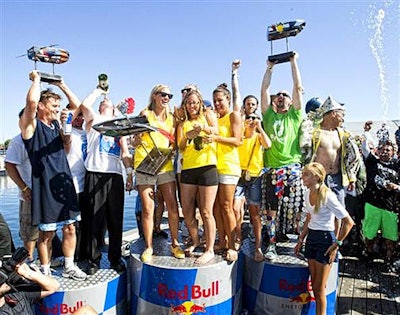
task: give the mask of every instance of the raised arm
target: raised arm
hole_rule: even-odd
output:
[[[238,72],[241,62],[241,61],[237,59],[232,62],[232,85],[233,105],[233,111],[237,111],[240,112],[241,108],[241,97],[239,87]]]
[[[32,80],[32,84],[28,91],[26,98],[26,103],[24,111],[19,121],[19,125],[21,133],[23,139],[30,139],[33,135],[36,128],[36,118],[35,120],[37,108],[40,98],[40,77],[37,71],[33,70],[29,75],[30,80]]]
[[[86,130],[87,132],[91,129],[93,120],[94,120],[94,114],[93,105],[97,99],[99,97],[105,93],[105,91],[99,88],[96,88],[84,99],[80,107],[86,123]]]
[[[269,61],[267,63],[267,67],[262,81],[261,90],[261,113],[264,114],[267,110],[271,104],[270,86],[274,63]]]
[[[298,110],[302,109],[302,104],[303,100],[302,99],[303,89],[301,81],[300,71],[299,71],[297,63],[298,55],[297,53],[294,53],[294,56],[290,58],[291,67],[293,83],[293,89],[292,93],[293,107]]]
[[[257,132],[258,130],[258,136],[261,144],[265,149],[269,149],[270,148],[272,144],[271,140],[262,127],[261,120],[257,119],[255,120],[256,128]]]
[[[72,110],[76,110],[79,106],[81,103],[79,99],[66,84],[63,80],[61,82],[57,82],[51,83],[54,85],[60,88],[60,90],[64,93],[67,98],[69,102],[69,109]]]

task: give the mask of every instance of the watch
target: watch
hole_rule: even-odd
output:
[[[338,246],[342,246],[343,242],[344,241],[339,241],[341,240],[336,239],[335,242]]]

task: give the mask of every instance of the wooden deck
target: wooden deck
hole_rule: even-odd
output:
[[[337,292],[337,315],[345,314],[354,315],[364,314],[373,315],[375,314],[394,315],[400,314],[400,282],[399,273],[391,272],[382,259],[378,259],[366,262],[355,257],[345,256],[340,260],[339,275],[339,280]]]

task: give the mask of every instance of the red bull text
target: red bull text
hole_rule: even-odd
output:
[[[205,298],[213,297],[219,295],[219,281],[213,281],[209,287],[204,288],[200,285],[195,284],[191,286],[186,285],[180,290],[173,289],[168,287],[166,283],[159,283],[157,288],[159,296],[164,298],[171,299],[187,300]]]

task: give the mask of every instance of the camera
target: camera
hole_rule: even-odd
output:
[[[3,260],[1,261],[0,278],[0,285],[6,282],[15,290],[15,286],[14,288],[13,285],[22,285],[27,283],[16,273],[15,269],[17,265],[23,263],[29,256],[29,252],[23,247],[18,247],[10,258],[3,257]]]
[[[16,250],[9,259],[5,260],[3,260],[2,264],[2,268],[6,273],[10,273],[14,272],[17,265],[24,262],[29,256],[29,252],[23,247],[20,247],[16,249]]]

